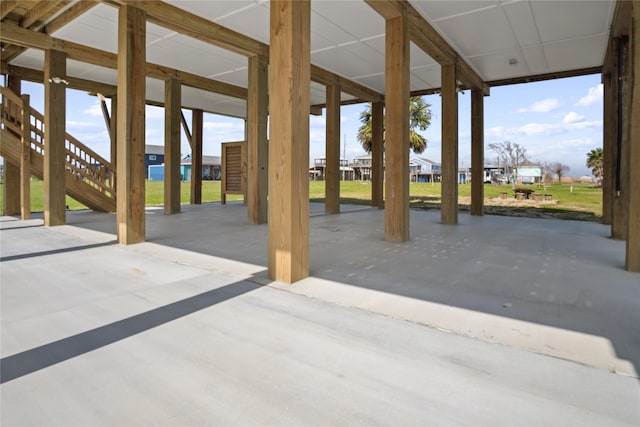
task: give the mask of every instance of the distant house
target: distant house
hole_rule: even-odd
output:
[[[485,165],[483,169],[483,182],[488,183],[499,184],[506,181],[507,178],[505,174],[506,172],[504,166],[490,165]]]
[[[542,180],[542,169],[541,165],[529,161],[525,161],[520,163],[516,169],[515,177],[517,184],[531,184],[540,183]]]
[[[361,156],[355,157],[351,167],[354,171],[354,179],[359,180],[364,180],[366,181],[371,180],[372,160],[371,154],[367,154]]]
[[[221,160],[220,156],[208,156],[203,156],[202,173],[202,180],[221,180]],[[180,169],[180,174],[181,180],[190,181],[192,177],[192,160],[191,155],[187,155],[181,160]],[[164,163],[160,165],[150,165],[148,168],[148,179],[154,181],[163,181],[165,167]]]
[[[410,178],[411,182],[441,182],[441,164],[430,159],[414,157],[410,159]]]
[[[324,180],[326,172],[326,157],[323,156],[314,158],[314,164],[309,170],[309,175],[311,180]],[[340,180],[354,180],[354,169],[350,167],[347,160],[340,158]]]
[[[149,173],[149,166],[156,165],[160,165],[164,163],[164,146],[154,145],[145,145],[145,171],[147,171],[146,179],[151,179]]]

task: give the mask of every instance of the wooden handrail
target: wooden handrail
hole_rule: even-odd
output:
[[[75,177],[84,181],[115,200],[115,172],[111,163],[69,134],[65,132],[66,170]],[[0,93],[3,97],[2,108],[2,125],[13,132],[19,133],[22,123],[22,110],[27,107],[30,111],[30,149],[43,156],[45,149],[44,115],[29,106],[24,106],[21,98],[9,89],[0,86]]]

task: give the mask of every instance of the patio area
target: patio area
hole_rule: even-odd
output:
[[[310,235],[310,277],[290,286],[267,278],[267,225],[247,226],[245,206],[233,204],[182,205],[182,214],[165,216],[162,209],[146,209],[147,242],[126,247],[117,244],[115,214],[68,212],[66,225],[45,229],[40,218],[24,221],[2,216],[0,237],[2,332],[1,396],[3,425],[252,425],[453,424],[636,425],[640,422],[638,373],[640,369],[640,275],[623,270],[625,243],[608,238],[609,227],[595,223],[460,214],[458,226],[441,225],[439,211],[411,211],[411,241],[399,245],[383,240],[384,211],[361,206],[343,206],[341,215],[324,215],[324,205],[311,204]]]

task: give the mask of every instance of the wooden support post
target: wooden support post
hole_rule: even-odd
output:
[[[629,165],[627,182],[635,184],[629,186],[628,215],[628,223],[626,247],[626,267],[628,271],[640,272],[640,189],[639,185],[640,181],[640,137],[640,6],[639,2],[633,2],[633,9],[630,39],[630,54],[631,60],[629,69],[630,77],[629,83],[631,95],[630,106],[627,111],[629,119],[630,133],[627,150],[629,157],[627,164]]]
[[[340,87],[337,85],[328,85],[326,88],[326,162],[325,185],[325,212],[329,214],[340,213]]]
[[[180,149],[181,135],[180,131],[181,117],[181,82],[174,78],[170,78],[165,81],[165,132],[164,162],[165,166],[164,175],[164,211],[166,215],[174,214],[180,212],[180,187],[181,183],[180,174]],[[192,177],[195,172],[192,168]]]
[[[4,193],[3,202],[3,209],[4,215],[21,215],[21,176],[20,165],[12,163],[5,158],[4,161],[4,182],[3,189]],[[10,73],[8,76],[8,88],[18,95],[21,95],[21,80]]]
[[[118,30],[118,90],[117,97],[119,104],[117,114],[117,211],[118,239],[121,244],[133,244],[145,241],[145,165],[144,161],[145,147],[145,99],[146,49],[145,43],[146,33],[146,20],[144,12],[129,4],[124,4],[119,7]]]
[[[286,0],[272,0],[270,4],[270,50],[269,97],[270,127],[269,158],[269,202],[268,269],[270,279],[291,283],[307,277],[309,273],[309,185],[308,174],[309,152],[310,74],[310,1]]]
[[[203,110],[195,109],[192,112],[192,162],[190,204],[202,204],[202,172],[203,150]]]
[[[610,225],[612,221],[612,209],[614,185],[613,184],[614,180],[613,161],[615,154],[615,133],[613,128],[615,120],[614,111],[614,106],[613,77],[611,72],[603,76],[604,97],[603,104],[603,179],[602,184],[603,200],[602,223]]]
[[[110,171],[110,177],[113,181],[113,188],[117,188],[116,174],[117,166],[117,96],[113,95],[111,98],[111,105],[110,126],[109,130],[110,138],[110,143],[111,153],[110,162],[112,167],[112,171]]]
[[[50,49],[45,51],[45,63],[44,78],[45,96],[44,117],[45,139],[43,174],[44,182],[44,226],[53,226],[66,224],[65,169],[65,157],[66,85],[62,82],[56,83],[57,78],[66,80],[66,53]]]
[[[385,121],[386,131],[385,143],[386,165],[385,190],[385,239],[396,242],[403,242],[409,240],[409,101],[410,91],[409,82],[410,78],[409,67],[409,22],[405,7],[403,15],[386,20],[385,45],[385,59],[386,117]]]
[[[618,60],[617,69],[618,75],[616,99],[616,147],[615,176],[612,225],[612,238],[626,240],[628,231],[628,207],[630,186],[629,177],[630,116],[630,95],[629,42],[628,37],[619,39],[618,48]]]
[[[20,169],[20,194],[21,216],[22,220],[30,219],[31,215],[30,200],[31,168],[31,143],[30,134],[31,130],[30,119],[30,95],[21,95],[23,105],[21,123],[21,146]]]
[[[476,215],[481,216],[484,212],[484,97],[483,91],[478,89],[473,89],[471,92],[471,152],[472,174],[471,209],[470,211],[471,215]]]
[[[457,67],[454,62],[453,64],[443,64],[441,73],[442,83],[442,155],[441,220],[442,224],[458,224],[458,105],[457,82]]]
[[[268,101],[268,58],[261,56],[251,56],[249,62],[247,112],[248,119],[244,122],[247,139],[247,163],[248,167],[247,188],[248,221],[253,224],[267,224],[268,213],[267,204],[268,182],[268,154],[267,131]]]
[[[372,205],[381,209],[384,205],[383,189],[384,185],[384,103],[375,101],[372,105],[372,116],[371,120],[372,126],[372,132],[371,149],[372,161],[371,165]]]

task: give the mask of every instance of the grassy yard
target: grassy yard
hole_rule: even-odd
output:
[[[490,214],[575,219],[600,221],[602,213],[602,190],[591,184],[551,184],[545,189],[538,185],[526,186],[539,194],[552,194],[552,201],[514,201],[511,185],[494,186],[485,184],[485,211]],[[412,208],[423,209],[438,209],[440,204],[441,185],[437,183],[410,183],[410,202]],[[346,181],[341,183],[341,202],[353,204],[369,204],[371,193],[371,182]],[[161,206],[163,202],[164,183],[160,181],[146,181],[146,205],[151,206]],[[202,202],[220,202],[220,181],[203,181]],[[43,182],[38,180],[32,181],[31,200],[32,211],[40,213],[43,209]],[[310,200],[316,202],[324,202],[324,181],[311,181],[310,186]],[[459,202],[461,210],[468,210],[470,202],[471,184],[461,184],[459,188]],[[181,182],[181,202],[188,205],[190,196],[190,182]],[[67,205],[70,210],[86,209],[86,207],[67,196]],[[242,196],[229,196],[227,200],[241,200]],[[4,192],[0,190],[0,206],[2,206]],[[501,192],[507,192],[507,199],[500,199]]]

